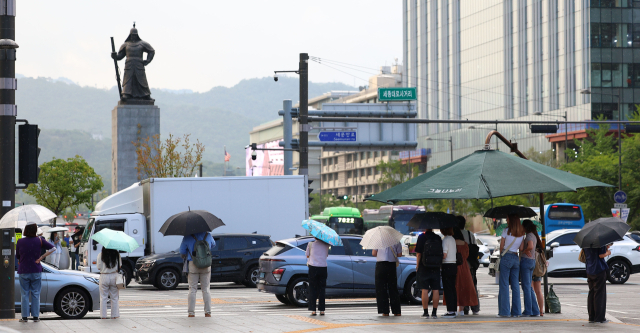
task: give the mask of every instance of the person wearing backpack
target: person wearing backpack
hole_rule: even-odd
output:
[[[465,229],[466,225],[466,219],[462,216],[457,216],[458,222],[458,226],[463,236],[465,242],[468,246],[469,254],[467,261],[469,267],[473,282],[477,300],[477,305],[473,306],[464,306],[464,315],[468,315],[470,309],[473,315],[479,315],[480,307],[479,300],[479,296],[477,288],[477,280],[476,273],[478,268],[480,264],[478,260],[479,248],[476,243],[476,239],[473,233]]]
[[[431,230],[433,229],[428,229],[418,237],[415,250],[417,258],[416,270],[417,274],[416,276],[418,288],[421,289],[421,296],[423,309],[423,313],[422,317],[427,319],[432,318],[437,320],[437,309],[439,304],[440,284],[440,269],[443,258],[443,254],[442,239]],[[429,290],[432,291],[433,307],[431,318],[428,312],[429,296]]]
[[[196,295],[198,287],[198,282],[200,282],[203,296],[205,317],[211,317],[211,299],[209,287],[210,286],[212,257],[211,253],[216,244],[210,233],[206,232],[201,232],[184,237],[180,246],[180,253],[188,262],[188,281],[189,285],[188,304],[188,317],[195,317],[195,309]]]

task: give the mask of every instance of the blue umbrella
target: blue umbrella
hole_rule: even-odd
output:
[[[343,245],[342,241],[336,231],[332,229],[328,226],[323,223],[312,220],[304,220],[302,223],[302,227],[310,232],[312,236],[322,241],[334,246],[341,246]]]

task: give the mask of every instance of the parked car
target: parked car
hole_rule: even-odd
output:
[[[308,283],[308,270],[305,253],[308,244],[314,237],[298,237],[279,241],[260,257],[260,272],[258,286],[259,291],[275,294],[276,298],[283,303],[302,307],[307,305]],[[372,255],[372,250],[364,250],[360,244],[362,236],[354,235],[341,235],[344,246],[331,246],[329,251],[328,264],[328,275],[326,293],[327,297],[371,297],[375,295],[375,268],[376,260]],[[398,281],[397,286],[399,291],[403,298],[413,304],[421,304],[420,292],[417,288],[415,274],[416,258],[412,256],[408,257],[399,257],[400,264],[397,268]]]
[[[41,276],[42,282],[42,286],[40,298],[40,312],[54,312],[61,317],[65,319],[80,319],[84,317],[88,311],[98,311],[100,307],[99,274],[86,273],[72,270],[59,270],[48,264],[42,263],[43,271]],[[14,279],[15,283],[15,309],[16,313],[20,313],[21,309],[21,289],[18,275],[16,270]]]
[[[491,252],[488,246],[479,238],[478,238],[476,234],[476,244],[477,244],[479,248],[478,259],[480,263],[481,264],[485,267],[488,267],[490,262],[490,258]]]
[[[578,260],[581,248],[573,241],[580,229],[560,229],[547,234],[547,245],[546,250],[550,254],[548,261],[549,265],[547,271],[549,277],[586,277],[586,265]],[[627,236],[621,241],[614,242],[610,249],[612,254],[605,259],[609,267],[608,281],[613,284],[624,284],[629,278],[631,274],[635,274],[640,272],[640,245]],[[497,252],[491,256],[493,262],[497,257]],[[490,270],[490,274],[495,273]]]
[[[638,243],[640,243],[640,231],[633,231],[626,234],[626,236],[632,240]]]
[[[273,243],[268,235],[248,234],[212,234],[217,245],[212,252],[211,282],[234,282],[243,284],[248,287],[255,288],[258,281],[258,260],[262,253],[270,249]],[[139,284],[153,284],[157,289],[168,290],[175,289],[179,283],[187,283],[187,277],[182,273],[183,261],[178,249],[167,253],[156,254],[139,258],[135,266],[134,277]]]
[[[400,242],[402,246],[403,252],[402,251],[403,256],[416,256],[415,249],[419,232],[418,235],[405,235],[401,238]]]
[[[499,250],[500,242],[500,237],[495,236],[491,235],[481,234],[476,234],[476,239],[480,239],[483,243],[483,244],[487,246],[490,252],[490,254],[493,254],[493,252],[497,247]]]

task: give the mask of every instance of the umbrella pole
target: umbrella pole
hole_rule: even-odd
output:
[[[546,258],[546,232],[544,216],[545,215],[544,206],[544,194],[540,192],[540,221],[542,226],[541,237],[543,253]],[[543,302],[546,302],[548,291],[548,276],[546,272],[543,278],[544,290],[544,298]],[[549,313],[549,309],[548,306],[545,306],[545,313]]]

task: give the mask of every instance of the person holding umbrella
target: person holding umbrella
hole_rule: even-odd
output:
[[[100,273],[99,285],[100,291],[100,311],[102,319],[107,319],[107,301],[111,299],[111,318],[115,319],[119,318],[119,290],[117,285],[122,265],[122,260],[119,251],[131,252],[140,246],[135,239],[121,231],[112,230],[108,228],[105,228],[94,234],[93,239],[102,245],[102,251],[98,254],[97,261],[97,267]],[[122,283],[127,283],[123,279]]]
[[[499,249],[501,257],[499,269],[499,293],[498,297],[499,313],[496,317],[520,317],[521,313],[520,292],[519,283],[520,261],[518,257],[518,250],[523,251],[523,237],[525,233],[519,218],[517,214],[509,214],[507,217],[507,228],[503,231]],[[511,285],[512,297],[511,307],[509,304],[509,285]]]
[[[325,224],[312,220],[306,220],[302,222],[302,227],[307,230],[316,239],[312,242],[308,243],[306,250],[307,264],[309,268],[309,288],[308,309],[314,317],[316,314],[316,299],[318,302],[317,306],[321,316],[325,315],[325,300],[327,272],[327,259],[330,246],[343,246],[342,240],[336,232]]]
[[[402,247],[399,241],[403,235],[392,227],[388,226],[380,226],[366,231],[360,244],[366,249],[372,249],[372,255],[376,257],[375,278],[376,298],[378,313],[388,317],[391,304],[391,312],[396,316],[401,316],[401,310],[400,297],[397,287],[397,273],[396,268],[399,264],[399,259],[402,255]]]
[[[585,225],[575,237],[574,242],[582,248],[586,262],[586,271],[589,290],[587,306],[590,323],[606,323],[610,322],[606,318],[606,283],[608,267],[605,258],[611,254],[609,248],[613,242],[624,239],[622,238],[631,227],[619,218],[600,218]]]
[[[201,210],[190,211],[190,206],[188,211],[182,212],[169,217],[162,226],[159,231],[165,236],[176,235],[184,237],[180,246],[180,253],[185,261],[187,261],[189,290],[188,299],[188,317],[195,317],[195,305],[198,283],[200,283],[203,295],[205,317],[211,317],[211,304],[210,287],[212,257],[211,253],[216,244],[210,232],[216,228],[225,225],[219,218],[207,211]]]

